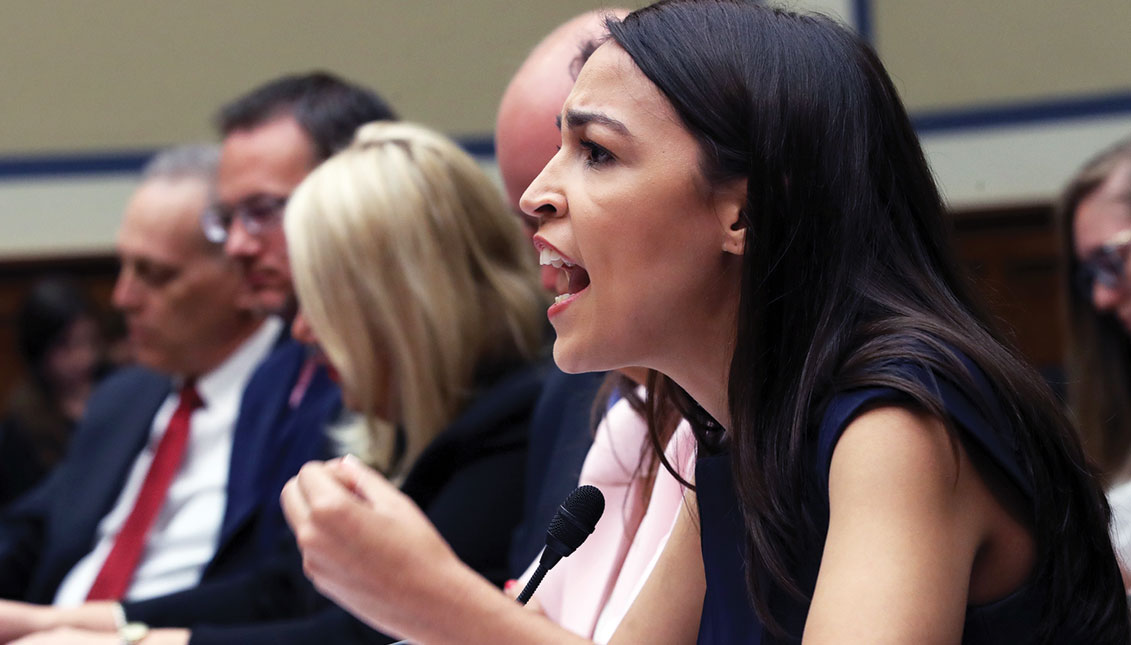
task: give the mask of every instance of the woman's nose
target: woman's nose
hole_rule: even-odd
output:
[[[533,181],[520,198],[519,205],[524,214],[539,221],[543,219],[560,216],[566,214],[567,204],[564,193],[559,186],[558,173],[555,162],[556,155]]]

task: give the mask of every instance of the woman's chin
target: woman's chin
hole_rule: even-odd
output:
[[[607,371],[616,367],[609,365],[607,360],[602,360],[596,355],[601,352],[594,352],[588,347],[579,347],[559,336],[555,341],[553,348],[553,356],[555,364],[563,373],[576,374],[591,372]]]

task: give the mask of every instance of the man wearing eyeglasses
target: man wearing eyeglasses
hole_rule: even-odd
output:
[[[200,219],[206,238],[224,246],[226,254],[238,265],[249,288],[247,307],[291,319],[296,308],[282,221],[283,210],[292,191],[317,165],[350,143],[357,128],[368,122],[397,118],[376,93],[322,71],[273,79],[220,109],[217,121],[222,140],[214,201]],[[236,580],[139,603],[124,603],[123,616],[130,621],[179,627],[212,623],[255,623],[266,613],[299,613],[296,602],[306,602],[307,592],[294,590],[306,584],[277,501],[283,485],[307,461],[330,456],[325,429],[333,420],[326,411],[340,409],[338,388],[304,346],[286,335],[252,378],[252,385],[274,392],[272,403],[260,411],[265,431],[258,435],[275,457],[273,465],[250,476],[272,503],[256,514],[254,528],[262,537],[255,546],[262,551],[277,551],[276,560],[291,560]],[[259,642],[250,632],[229,633],[225,627],[197,628],[191,634],[192,643]],[[189,635],[182,631],[159,630],[156,640],[180,643]]]
[[[207,236],[217,242],[224,242],[227,254],[238,262],[251,289],[254,306],[271,313],[293,314],[294,296],[281,218],[289,194],[316,165],[349,143],[358,126],[371,121],[396,119],[391,109],[374,93],[345,83],[329,75],[317,74],[279,79],[228,105],[219,113],[218,124],[223,140],[215,206],[207,212],[203,222]]]
[[[258,416],[248,414],[250,399],[244,394],[256,369],[271,353],[283,324],[240,306],[246,292],[224,251],[203,237],[197,222],[213,188],[219,152],[215,146],[184,146],[159,153],[143,172],[141,182],[127,206],[116,241],[121,268],[113,293],[113,303],[124,315],[140,365],[117,373],[95,390],[77,430],[71,452],[43,485],[15,503],[0,528],[0,597],[65,607],[83,605],[109,617],[112,601],[158,597],[246,571],[262,556],[244,539],[243,521],[261,499],[228,465],[255,463],[245,444],[257,432]],[[50,608],[0,601],[0,642],[47,625],[36,620],[55,615]]]

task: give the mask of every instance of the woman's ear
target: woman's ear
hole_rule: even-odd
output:
[[[746,230],[749,223],[746,211],[746,182],[744,178],[733,180],[717,190],[715,197],[715,208],[720,224],[722,236],[722,251],[740,256],[744,253]]]

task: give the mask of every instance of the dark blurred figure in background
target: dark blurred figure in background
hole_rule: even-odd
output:
[[[103,338],[99,328],[98,311],[84,292],[70,280],[60,277],[44,278],[34,285],[25,298],[17,315],[17,348],[25,366],[26,377],[12,390],[0,428],[0,504],[6,503],[33,486],[62,458],[77,420],[81,417],[93,386],[106,369]]]
[[[111,308],[101,312],[100,327],[102,333],[104,365],[104,371],[108,373],[118,368],[133,365],[136,361],[133,346],[130,341],[128,328],[124,317],[120,311]]]

